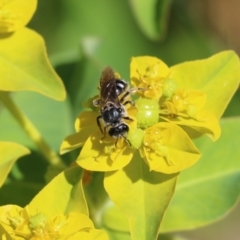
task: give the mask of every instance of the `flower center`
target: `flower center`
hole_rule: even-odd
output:
[[[149,153],[150,152],[151,152],[156,154],[165,159],[169,165],[173,165],[174,164],[169,155],[169,151],[167,146],[165,144],[167,140],[167,139],[164,135],[165,131],[163,129],[152,128],[151,131],[147,131],[147,132],[145,135],[144,141],[144,145]],[[151,159],[151,155],[150,153],[150,157]],[[163,132],[161,131],[163,130]]]

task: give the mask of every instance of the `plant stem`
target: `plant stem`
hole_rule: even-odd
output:
[[[33,124],[25,115],[16,105],[9,96],[9,93],[1,91],[0,92],[0,99],[4,105],[14,117],[16,119],[23,129],[36,145],[41,152],[51,165],[61,169],[65,169],[66,167],[64,163],[61,159],[57,154],[56,152],[51,149],[35,126]]]

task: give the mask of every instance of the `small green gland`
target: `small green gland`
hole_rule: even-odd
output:
[[[159,119],[159,105],[157,101],[153,99],[146,98],[142,98],[140,97],[135,101],[135,105],[137,108],[137,112],[138,110],[136,117],[139,129],[140,128],[145,129],[157,123]]]
[[[133,132],[129,132],[128,135],[128,137],[127,137],[129,141],[130,142],[132,147],[138,149],[141,147],[143,140],[144,135],[144,131],[143,130],[138,128],[139,129],[137,129]]]
[[[31,216],[30,220],[29,218],[30,225],[29,225],[31,229],[35,229],[39,227],[45,227],[46,222],[47,220],[47,216],[43,213],[40,212],[33,216]]]
[[[168,98],[172,98],[172,97],[174,93],[178,88],[178,86],[177,82],[173,79],[168,79],[168,78],[164,80],[163,87],[162,89],[163,93],[162,93],[164,97]]]

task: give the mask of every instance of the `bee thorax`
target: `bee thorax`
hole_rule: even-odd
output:
[[[122,108],[111,108],[107,110],[104,110],[102,113],[102,115],[103,121],[107,124],[114,124],[120,122],[123,114]]]

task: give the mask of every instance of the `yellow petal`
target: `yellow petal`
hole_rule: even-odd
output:
[[[60,154],[63,154],[80,147],[83,146],[83,145],[90,135],[96,130],[96,126],[92,126],[88,127],[85,127],[80,129],[80,131],[65,138],[60,147]]]
[[[198,150],[193,143],[187,134],[181,128],[174,124],[161,122],[163,123],[158,123],[151,127],[146,130],[145,135],[143,150],[141,152],[145,160],[150,167],[150,171],[151,170],[168,174],[175,173],[183,170],[189,167],[195,163],[200,158],[200,154]]]
[[[55,216],[53,220],[52,218],[52,222],[57,226],[59,225],[59,233],[66,236],[69,235],[71,235],[76,232],[83,230],[91,229],[95,227],[94,226],[91,220],[86,215],[76,212],[71,212],[66,216],[64,217],[66,218],[65,222],[63,221],[60,215],[59,216]]]
[[[14,235],[14,233],[18,233],[19,236],[26,237],[28,240],[32,234],[28,224],[29,218],[30,216],[27,209],[25,207],[24,209],[16,205],[6,205],[0,207],[0,224],[3,229],[10,235]],[[23,239],[21,238],[19,237],[19,239]],[[18,239],[17,236],[16,239]]]
[[[81,151],[81,152],[77,160],[78,164],[85,169],[93,171],[111,171],[123,168],[125,166],[129,163],[132,157],[135,150],[126,145],[124,148],[115,148],[114,142],[108,144],[102,141],[102,135],[97,131],[89,137]]]
[[[0,63],[1,69],[0,90],[5,91],[34,91],[59,101],[65,100],[66,92],[64,84],[51,65],[46,52],[46,48],[44,40],[39,34],[25,27],[4,38],[0,38]],[[28,0],[23,2],[28,2]]]
[[[191,118],[187,118],[179,116],[180,117],[169,118],[161,116],[162,119],[169,122],[182,126],[185,126],[198,132],[199,132],[198,136],[205,134],[209,137],[214,141],[215,141],[219,138],[221,133],[221,129],[219,123],[217,119],[214,115],[209,112],[202,111],[197,115],[195,119]],[[193,133],[186,128],[185,127],[186,132],[192,137],[194,137]]]
[[[21,0],[0,0],[0,31],[1,33],[6,32],[12,32],[17,30],[25,26],[29,21],[32,17],[36,9],[37,5],[37,0],[29,0],[25,1]]]
[[[139,79],[139,74],[143,76],[146,75],[151,69],[151,76],[160,76],[165,78],[169,75],[170,71],[168,67],[164,62],[159,59],[155,57],[148,56],[145,56],[141,57],[134,57],[131,59],[130,68],[131,73],[130,74],[131,79]]]
[[[71,240],[77,240],[81,239],[88,240],[107,240],[109,239],[107,235],[104,231],[95,229],[92,229],[88,231],[82,231],[77,233],[73,236],[71,236]]]
[[[0,160],[0,187],[2,186],[6,179],[8,175],[11,170],[13,165],[17,159],[21,157],[30,153],[30,151],[26,148],[23,146],[16,143],[10,142],[0,142],[0,151],[1,155]]]
[[[190,106],[194,107],[196,112],[202,109],[204,106],[207,100],[207,97],[205,93],[201,91],[191,90],[179,90],[177,91],[176,91],[172,99],[173,104],[176,106],[179,111],[187,111]]]
[[[239,68],[239,58],[237,54],[232,51],[224,51],[210,57],[206,59],[187,62],[182,63],[171,67],[172,77],[178,82],[179,88],[184,89],[190,89],[199,90],[205,92],[207,96],[207,103],[204,109],[214,114],[219,119],[232,97],[235,92],[239,86],[240,73]]]
[[[144,96],[148,98],[156,99],[157,100],[161,97],[162,93],[163,81],[169,76],[170,72],[170,71],[167,65],[159,59],[155,57],[152,57],[146,56],[144,57],[136,57],[132,58],[130,66],[130,76],[132,85],[135,87],[141,88],[141,91],[139,91],[139,94]]]
[[[92,125],[97,126],[97,116],[100,115],[96,112],[92,111],[85,111],[81,113],[80,113],[75,122],[75,128],[76,132],[80,131],[80,129],[87,127],[94,126]]]

